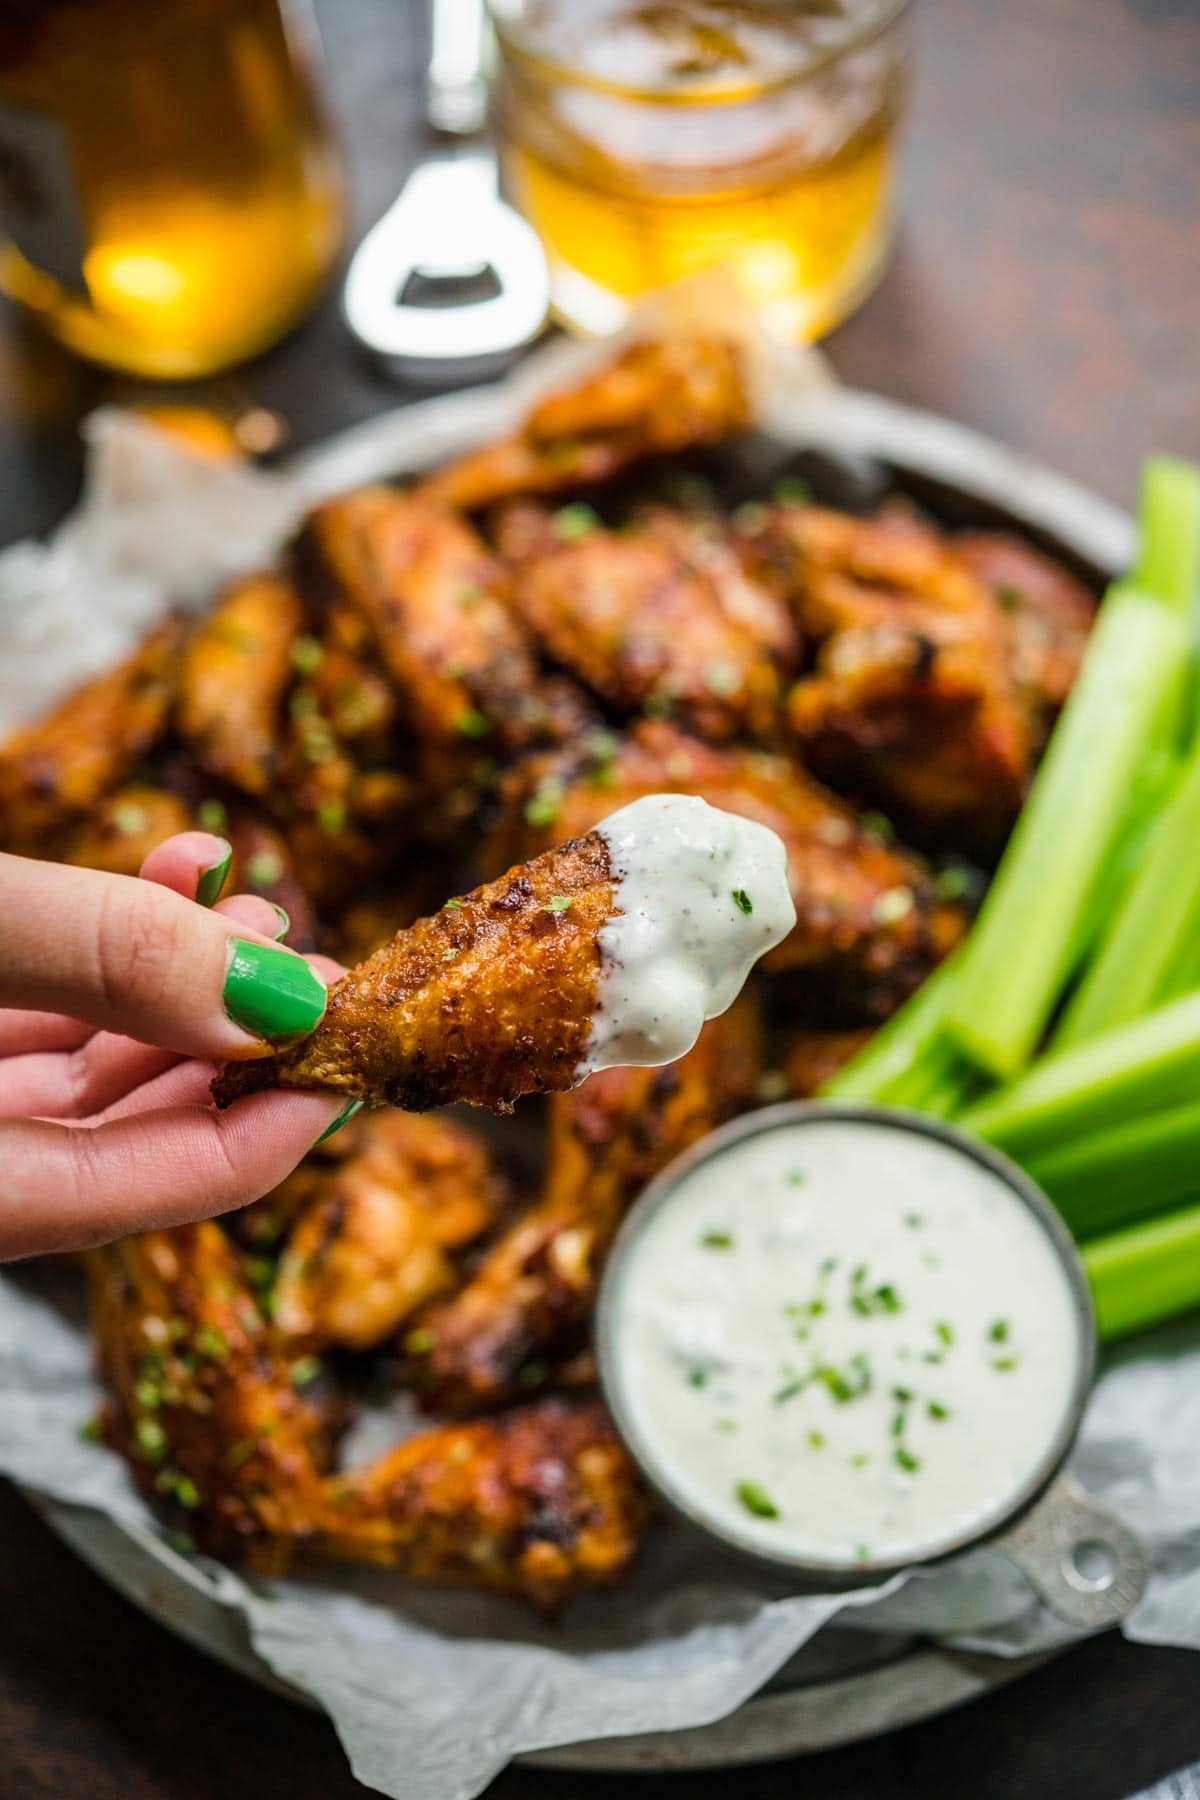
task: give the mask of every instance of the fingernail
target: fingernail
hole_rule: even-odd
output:
[[[201,872],[196,889],[196,901],[206,907],[211,907],[219,897],[229,873],[232,857],[232,847],[226,840],[220,839],[225,845],[224,854]]]
[[[364,1103],[360,1100],[351,1100],[338,1114],[316,1141],[317,1146],[323,1143],[338,1131],[361,1110]]]
[[[304,1036],[321,1020],[327,1001],[327,989],[302,957],[282,948],[235,938],[230,938],[230,960],[223,991],[225,1008],[234,1022],[262,1038],[274,1040]]]
[[[291,926],[290,916],[284,907],[275,902],[269,902],[273,907],[279,918],[279,926],[275,934],[277,940],[284,940]]]

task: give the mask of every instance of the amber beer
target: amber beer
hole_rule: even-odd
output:
[[[206,374],[249,356],[279,337],[308,307],[336,251],[342,222],[338,160],[317,100],[306,20],[288,0],[5,0],[0,7],[0,284],[59,339],[96,361],[154,377],[183,378]]]
[[[557,313],[585,331],[619,327],[629,301],[714,263],[731,263],[766,320],[788,339],[812,338],[828,330],[866,295],[884,266],[894,217],[897,129],[907,86],[908,0],[492,0],[501,53],[497,102],[506,184],[547,245]]]

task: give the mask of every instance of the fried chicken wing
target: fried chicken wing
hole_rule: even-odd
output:
[[[615,881],[606,840],[594,832],[547,853],[412,926],[332,987],[325,1017],[303,1045],[269,1058],[227,1066],[212,1087],[219,1106],[267,1086],[330,1089],[352,1097],[416,1112],[462,1100],[506,1111],[523,1094],[573,1086],[590,1037],[600,975],[599,931],[615,910]]]
[[[513,605],[547,654],[620,712],[667,711],[681,718],[702,734],[719,740],[747,735],[771,739],[781,696],[781,669],[795,663],[788,621],[771,597],[734,572],[732,549],[724,558],[717,543],[706,560],[690,536],[646,529],[611,532],[597,525],[563,543],[556,537],[552,520],[528,504],[511,510],[498,526],[498,545],[514,562]]]
[[[1058,563],[1011,534],[981,532],[958,535],[952,547],[994,595],[1002,613],[1010,669],[1035,724],[1035,748],[1041,748],[1077,677],[1095,616],[1095,599],[1085,586]]]
[[[126,779],[157,745],[166,728],[174,691],[181,626],[171,619],[154,630],[132,654],[114,668],[80,687],[47,715],[16,731],[0,749],[0,845],[10,851],[31,855],[50,855],[59,836],[83,818],[108,792]]]
[[[471,1278],[456,1293],[426,1309],[404,1341],[413,1379],[430,1411],[470,1413],[496,1406],[516,1394],[538,1359],[589,1318],[608,1247],[629,1204],[654,1174],[700,1137],[753,1102],[762,1057],[758,1005],[745,992],[730,1011],[706,1025],[695,1047],[678,1062],[659,1069],[609,1069],[593,1075],[572,1093],[555,1095],[550,1102],[547,1165],[542,1194],[484,1254]]]
[[[440,789],[460,781],[485,748],[528,738],[530,708],[536,706],[537,674],[525,635],[507,604],[504,573],[470,525],[447,507],[421,496],[375,487],[319,506],[306,522],[297,545],[297,562],[310,592],[354,610],[368,622],[383,663],[396,689],[402,714],[424,756],[425,773]]]
[[[797,625],[818,654],[815,673],[796,684],[788,705],[788,722],[802,753],[815,772],[837,789],[898,809],[904,818],[935,838],[992,846],[1002,839],[1019,807],[1032,766],[1033,736],[1030,719],[1010,669],[1006,636],[995,597],[939,534],[905,515],[861,519],[812,507],[786,505],[771,509],[757,538],[764,579],[771,570],[790,599]]]
[[[648,458],[718,441],[745,429],[750,421],[750,404],[738,350],[730,341],[716,338],[683,338],[632,343],[618,358],[567,391],[549,396],[533,409],[517,437],[475,450],[427,479],[423,491],[464,510],[475,510],[518,495],[552,493],[606,481]]]
[[[272,1539],[282,1544],[308,1535],[322,1495],[321,1478],[330,1466],[330,1437],[322,1414],[297,1389],[291,1364],[277,1346],[246,1285],[236,1252],[216,1222],[208,1221],[133,1237],[87,1253],[97,1357],[113,1398],[103,1421],[108,1440],[124,1454],[142,1491],[166,1498],[186,1510],[190,1530],[213,1554],[252,1552]]]
[[[414,1309],[454,1283],[457,1254],[492,1222],[504,1197],[504,1184],[479,1141],[462,1126],[444,1117],[385,1112],[366,1119],[355,1152],[317,1175],[313,1190],[291,1230],[273,1284],[272,1318],[281,1333],[309,1347],[369,1348],[389,1338]]]
[[[320,1530],[313,1547],[327,1555],[395,1567],[407,1580],[481,1586],[522,1596],[551,1609],[578,1592],[612,1583],[626,1570],[636,1550],[650,1508],[643,1487],[602,1406],[597,1400],[548,1398],[488,1420],[448,1427],[402,1442],[371,1465],[330,1480]]]
[[[168,837],[192,829],[191,809],[179,795],[147,783],[132,783],[119,788],[96,804],[62,850],[63,862],[116,874],[136,876],[147,855]]]
[[[536,852],[550,838],[587,830],[615,808],[648,793],[671,791],[698,794],[713,805],[771,827],[785,843],[798,922],[790,936],[763,960],[766,972],[797,968],[820,976],[866,1017],[885,1017],[953,946],[966,926],[961,908],[941,901],[923,865],[899,848],[881,841],[848,809],[787,757],[706,745],[662,722],[646,721],[619,738],[606,734],[571,752],[530,759],[517,767],[502,788],[503,814],[486,851],[487,867]]]
[[[304,608],[292,583],[281,575],[267,570],[234,582],[189,636],[180,661],[177,715],[179,728],[202,768],[252,796],[262,796],[271,789],[278,769],[283,703],[293,675],[292,651],[304,622]]]

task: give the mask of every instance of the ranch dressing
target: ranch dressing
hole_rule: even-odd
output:
[[[693,1046],[705,1020],[724,1012],[737,996],[755,962],[791,931],[797,918],[788,885],[786,853],[779,837],[765,826],[715,808],[698,797],[671,794],[643,797],[611,815],[597,829],[607,841],[616,882],[616,911],[599,935],[602,969],[599,1003],[580,1077],[603,1067],[670,1063]]]
[[[1086,1354],[1085,1328],[1067,1270],[1044,1225],[1000,1176],[947,1143],[888,1122],[821,1119],[786,1122],[737,1142],[696,1167],[647,1217],[614,1268],[606,1375],[618,1420],[666,1490],[684,1509],[767,1554],[820,1566],[919,1559],[998,1522],[1042,1468],[1074,1400]]]

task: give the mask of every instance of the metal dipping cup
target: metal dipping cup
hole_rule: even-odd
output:
[[[985,1547],[1015,1562],[1042,1603],[1059,1619],[1078,1628],[1097,1630],[1118,1623],[1140,1599],[1147,1580],[1147,1555],[1137,1536],[1110,1512],[1095,1503],[1063,1469],[1079,1430],[1095,1374],[1096,1332],[1090,1289],[1073,1241],[1049,1200],[1021,1169],[987,1145],[942,1122],[915,1113],[879,1107],[817,1102],[789,1102],[736,1119],[683,1154],[650,1183],[626,1218],[607,1263],[598,1298],[596,1333],[601,1386],[619,1433],[650,1485],[674,1512],[721,1549],[784,1578],[789,1591],[836,1591],[876,1584],[905,1569],[929,1566],[970,1549]],[[868,1131],[881,1125],[930,1137],[996,1176],[1036,1219],[1060,1264],[1076,1310],[1078,1362],[1069,1400],[1035,1470],[1017,1491],[1005,1494],[975,1528],[945,1536],[920,1558],[809,1562],[802,1555],[767,1551],[725,1521],[711,1517],[676,1485],[671,1473],[637,1427],[626,1398],[619,1345],[624,1277],[648,1219],[670,1203],[680,1184],[697,1169],[763,1133],[825,1122],[849,1123]]]

